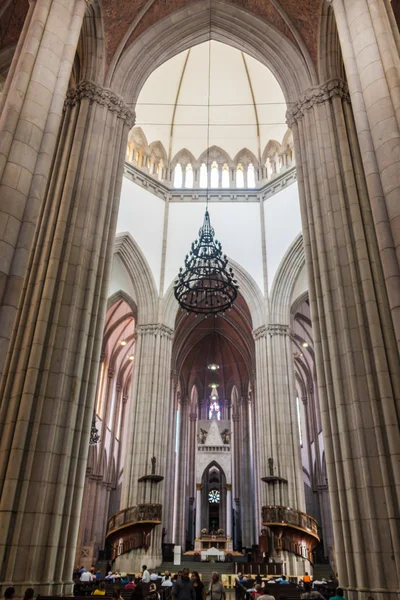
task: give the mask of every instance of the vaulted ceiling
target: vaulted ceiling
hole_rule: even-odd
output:
[[[228,45],[215,41],[208,41],[193,47],[178,54],[157,68],[149,77],[142,89],[136,107],[136,126],[141,127],[149,144],[158,140],[162,143],[170,161],[184,147],[198,160],[208,147],[216,146],[223,149],[232,161],[243,148],[250,150],[257,161],[261,161],[261,157],[268,142],[272,139],[281,143],[287,128],[285,115],[287,107],[282,90],[270,70],[250,56]]]
[[[197,386],[199,394],[205,397],[210,393],[209,384],[218,383],[218,393],[221,398],[228,398],[234,384],[241,393],[245,393],[254,367],[254,341],[252,335],[252,324],[249,309],[240,293],[232,309],[223,316],[204,318],[192,315],[186,316],[182,313],[178,314],[176,331],[174,341],[173,360],[184,394],[188,396],[193,385]],[[210,363],[216,363],[219,367],[218,371],[212,371],[207,368]]]

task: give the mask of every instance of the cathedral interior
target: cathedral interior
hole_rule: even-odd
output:
[[[200,572],[211,561],[229,587],[237,570],[301,582],[305,572],[317,577],[335,575],[348,600],[397,600],[400,593],[400,1],[385,0],[0,0],[0,532],[0,587],[3,594],[11,585],[19,599],[29,587],[49,599],[73,596],[76,567],[128,575],[141,573],[143,564],[159,572],[186,564]]]

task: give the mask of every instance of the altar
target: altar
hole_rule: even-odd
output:
[[[214,547],[212,547],[207,550],[205,550],[201,551],[201,561],[203,562],[207,561],[216,562],[224,562],[225,560],[225,552]]]
[[[225,554],[233,552],[233,541],[231,538],[221,535],[202,534],[200,538],[195,540],[195,552],[200,552],[203,556],[203,552],[207,552],[213,550],[223,554],[225,557]]]

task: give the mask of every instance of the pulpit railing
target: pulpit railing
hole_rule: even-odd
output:
[[[262,509],[262,517],[263,525],[267,526],[276,525],[284,525],[296,527],[318,538],[318,523],[314,518],[307,514],[293,508],[281,506],[264,506]]]
[[[108,522],[107,534],[113,531],[129,525],[150,523],[157,524],[161,523],[162,519],[162,504],[140,504],[135,506],[127,508],[117,513],[110,518]]]

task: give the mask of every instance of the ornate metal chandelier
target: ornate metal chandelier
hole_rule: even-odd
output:
[[[223,254],[221,242],[214,240],[214,230],[211,226],[208,208],[208,186],[207,184],[206,197],[206,210],[203,225],[199,231],[199,239],[192,243],[190,253],[185,258],[185,270],[181,266],[174,288],[175,297],[183,310],[198,314],[204,314],[206,318],[210,314],[217,314],[231,308],[237,296],[238,286],[231,267],[228,267],[228,260],[226,254]],[[207,140],[207,157],[206,164],[209,165],[210,129],[210,103],[211,80],[211,0],[210,1],[210,35],[208,77],[208,101]]]
[[[220,242],[214,239],[214,230],[211,226],[208,209],[206,209],[203,225],[199,231],[199,239],[192,243],[190,253],[185,258],[185,270],[181,266],[174,288],[175,297],[184,311],[207,315],[223,312],[231,307],[237,296],[238,287],[232,268],[228,266],[227,256],[222,251],[222,246]]]

